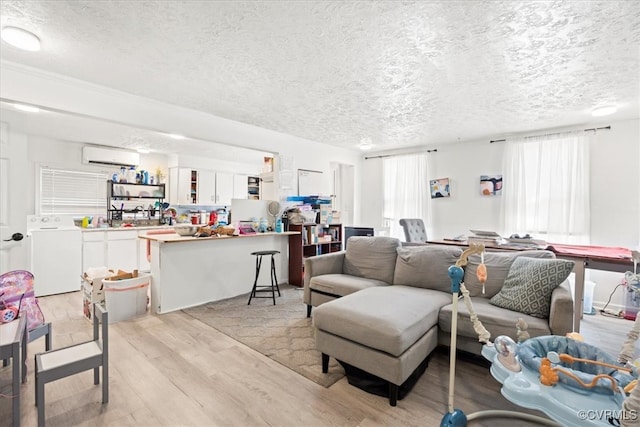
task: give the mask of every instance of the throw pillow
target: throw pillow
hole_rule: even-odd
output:
[[[488,274],[488,278],[485,286],[486,290],[486,294],[482,294],[482,285],[477,278],[477,269],[481,259],[479,255],[473,255],[468,258],[468,263],[465,268],[464,281],[466,287],[469,291],[471,297],[479,297],[490,298],[496,295],[503,286],[511,265],[514,260],[519,257],[545,258],[550,259],[555,257],[554,252],[543,250],[527,250],[525,251],[491,252],[485,253],[484,259]]]
[[[573,269],[574,263],[570,261],[557,259],[540,259],[525,257],[518,257],[512,263],[502,288],[498,294],[491,298],[490,303],[496,306],[540,318],[548,318],[550,310],[552,292],[569,276]]]

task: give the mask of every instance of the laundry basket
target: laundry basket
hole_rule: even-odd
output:
[[[128,279],[115,280],[112,278],[106,278],[102,280],[106,308],[109,314],[109,323],[113,323],[146,314],[148,306],[149,298],[150,280],[151,276],[147,273],[141,273],[136,277]]]

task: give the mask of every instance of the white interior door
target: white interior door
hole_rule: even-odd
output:
[[[22,269],[28,270],[28,252],[26,240],[26,228],[27,202],[24,196],[27,192],[27,172],[28,168],[27,151],[27,140],[26,135],[10,134],[8,124],[3,122],[0,125],[0,273],[13,270]],[[23,236],[22,240],[17,240],[19,237],[18,232]],[[12,239],[15,234],[16,239]]]
[[[334,204],[333,209],[340,211],[341,215],[341,223],[344,225],[353,225],[353,219],[355,192],[354,188],[355,184],[354,171],[354,166],[346,164],[332,163],[331,166],[333,170],[333,184]]]

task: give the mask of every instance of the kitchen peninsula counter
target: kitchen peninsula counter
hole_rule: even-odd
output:
[[[177,234],[143,234],[138,237],[150,241],[151,273],[151,308],[154,313],[165,313],[249,293],[252,288],[255,277],[255,256],[250,254],[255,251],[272,250],[281,251],[275,257],[278,283],[288,283],[289,240],[299,232],[268,232],[240,236],[202,237],[181,236]],[[265,258],[258,281],[258,285],[270,283],[270,262]]]

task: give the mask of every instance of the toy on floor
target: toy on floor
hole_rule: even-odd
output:
[[[5,322],[13,320],[19,315],[26,315],[27,319],[27,330],[30,331],[43,324],[44,324],[44,317],[41,311],[34,293],[34,278],[33,274],[25,270],[15,270],[4,273],[0,275],[0,303],[5,308],[0,310],[0,316]]]
[[[17,317],[19,312],[17,307],[9,305],[5,305],[5,304],[1,297],[5,294],[1,292],[0,297],[0,323],[7,323],[12,321]]]
[[[547,419],[527,414],[512,411],[492,410],[480,411],[467,415],[461,410],[454,407],[454,392],[456,361],[457,339],[458,295],[462,292],[464,302],[469,312],[474,329],[479,337],[479,341],[484,343],[483,352],[485,347],[491,350],[496,358],[498,348],[500,352],[500,358],[506,364],[500,366],[509,365],[515,372],[520,370],[520,366],[517,360],[517,345],[511,338],[502,336],[497,338],[495,344],[489,341],[490,335],[479,319],[474,309],[467,289],[462,281],[464,274],[462,267],[466,265],[468,257],[473,254],[480,254],[482,263],[478,266],[477,273],[478,280],[483,284],[483,293],[488,274],[484,261],[484,244],[470,244],[468,249],[464,250],[455,265],[449,267],[448,274],[451,280],[452,304],[450,350],[450,361],[448,407],[448,412],[441,421],[440,427],[461,427],[466,426],[468,421],[488,417],[504,417],[536,422],[543,425],[557,426],[557,424]]]
[[[640,316],[637,316],[617,359],[596,347],[585,342],[579,333],[570,333],[565,336],[545,336],[528,339],[515,346],[483,346],[482,355],[492,362],[491,373],[503,386],[501,392],[509,401],[523,407],[540,410],[564,426],[617,426],[628,427],[640,425],[640,388],[637,384],[640,370],[640,359],[633,360],[634,346],[640,336]],[[633,251],[634,275],[640,253]],[[514,357],[521,369],[514,369]],[[496,337],[496,344],[502,341],[503,337]]]

